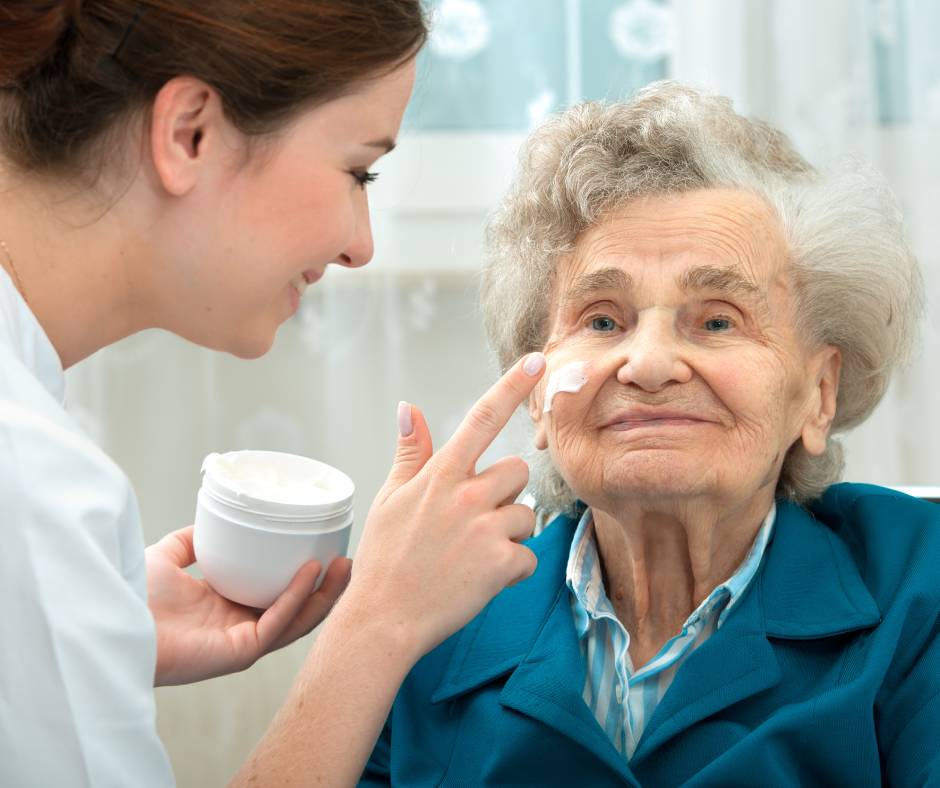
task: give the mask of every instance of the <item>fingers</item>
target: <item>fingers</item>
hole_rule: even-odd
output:
[[[193,544],[193,526],[187,527],[167,534],[155,544],[148,548],[148,550],[156,550],[168,558],[175,565],[181,568],[185,568],[196,562]]]
[[[480,398],[467,415],[455,433],[438,455],[443,466],[458,469],[463,472],[472,472],[478,459],[503,428],[521,403],[527,399],[545,369],[545,356],[540,353],[532,353],[520,360],[508,371]]]
[[[508,588],[530,577],[535,571],[537,567],[537,559],[533,551],[522,545],[514,545],[513,563],[517,569],[512,580],[507,583]]]
[[[351,559],[342,556],[335,559],[330,565],[320,587],[313,596],[319,596],[323,601],[328,602],[330,606],[336,601],[345,589],[349,581],[351,574],[352,563]]]
[[[495,516],[499,518],[500,529],[511,541],[520,542],[532,536],[535,523],[535,515],[531,508],[522,504],[513,504],[499,508]]]
[[[424,416],[418,407],[402,402],[399,406],[399,438],[394,462],[379,497],[384,499],[400,486],[414,477],[432,456],[433,450],[431,435]]]
[[[350,578],[352,562],[348,558],[338,557],[331,563],[319,588],[312,594],[308,593],[300,608],[293,617],[271,643],[270,650],[278,649],[307,634],[325,618],[348,584]],[[319,565],[314,563],[317,567],[314,582],[319,571]]]
[[[295,618],[310,597],[321,569],[319,562],[309,561],[300,568],[287,588],[267,610],[260,617],[257,624],[257,636],[260,653],[266,653],[281,636]]]
[[[486,490],[485,497],[486,501],[493,505],[501,506],[513,503],[528,483],[529,475],[529,469],[525,461],[518,457],[505,457],[487,468],[467,483],[481,486]]]

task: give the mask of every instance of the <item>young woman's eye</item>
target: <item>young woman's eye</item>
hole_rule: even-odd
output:
[[[733,323],[729,318],[721,317],[714,317],[705,321],[704,326],[707,332],[724,332],[733,328]]]
[[[599,316],[592,319],[591,324],[592,329],[601,332],[611,332],[616,330],[617,324],[615,320],[606,316]]]
[[[369,184],[373,183],[378,179],[379,173],[367,171],[352,171],[351,173],[358,182],[361,187],[364,188]]]

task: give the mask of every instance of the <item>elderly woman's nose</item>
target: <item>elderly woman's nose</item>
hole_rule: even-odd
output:
[[[656,392],[671,383],[684,383],[690,380],[692,371],[681,355],[679,338],[674,330],[671,314],[641,316],[636,329],[624,342],[618,351],[624,356],[617,372],[617,380],[624,384],[634,384],[648,392]]]

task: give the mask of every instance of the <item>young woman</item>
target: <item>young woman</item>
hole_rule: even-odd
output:
[[[532,511],[512,503],[528,479],[524,462],[511,457],[476,475],[475,461],[542,375],[545,359],[537,353],[522,360],[477,403],[451,441],[433,456],[426,423],[417,407],[400,406],[398,452],[386,484],[371,508],[350,580],[350,561],[336,560],[319,591],[311,593],[319,567],[305,565],[279,600],[264,614],[232,604],[182,570],[193,561],[191,529],[178,530],[144,552],[135,498],[128,479],[79,430],[63,409],[64,369],[111,343],[145,328],[160,327],[198,344],[246,358],[261,356],[328,264],[362,267],[373,255],[366,192],[373,163],[393,146],[414,79],[414,56],[427,35],[419,0],[74,0],[59,3],[12,0],[0,7],[0,502],[4,543],[0,555],[0,642],[0,783],[14,785],[166,785],[173,777],[154,728],[153,684],[184,683],[236,671],[311,630],[333,608],[284,706],[235,782],[255,785],[346,784],[357,780],[403,677],[419,657],[469,620],[496,592],[533,572],[535,556],[519,542],[532,532]]]

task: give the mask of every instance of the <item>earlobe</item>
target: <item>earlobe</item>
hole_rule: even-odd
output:
[[[803,427],[801,438],[805,448],[811,454],[817,456],[825,452],[829,433],[836,413],[841,364],[841,355],[837,347],[827,346],[818,358],[816,384],[813,391],[812,408]]]
[[[224,117],[221,111],[221,102],[215,90],[200,80],[186,76],[173,78],[161,88],[154,100],[150,125],[150,149],[155,170],[162,186],[171,195],[182,196],[194,187],[209,158],[211,143]]]
[[[546,450],[548,447],[547,435],[544,424],[544,419],[538,423],[535,424],[535,433],[534,444],[536,449],[541,450]]]
[[[530,416],[532,420],[535,434],[534,439],[534,444],[536,449],[543,450],[548,448],[545,416],[542,412],[541,398],[538,387],[530,394],[528,404]]]

